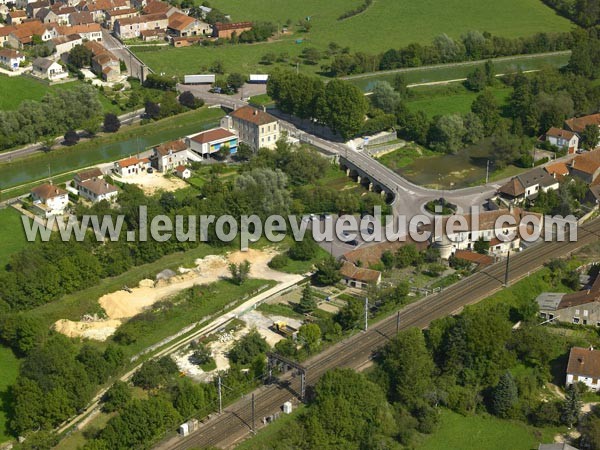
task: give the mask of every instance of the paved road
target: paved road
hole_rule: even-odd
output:
[[[130,76],[138,78],[141,80],[143,79],[143,74],[151,71],[148,67],[131,52],[128,47],[123,44],[107,30],[103,28],[102,33],[103,43],[105,47],[126,64]]]
[[[396,316],[389,317],[370,327],[368,331],[357,334],[307,361],[304,365],[308,368],[307,379],[308,385],[313,384],[327,371],[335,367],[345,367],[360,369],[369,363],[374,352],[383,345],[395,334],[397,329],[403,330],[412,327],[424,328],[434,320],[460,311],[464,306],[478,302],[503,288],[505,267],[504,263],[498,263],[459,282],[436,295],[432,295],[410,305],[400,311],[398,329]],[[242,439],[249,435],[252,421],[251,414],[250,394],[224,410],[223,414],[212,416],[201,425],[199,430],[184,438],[173,435],[155,447],[161,450],[201,448],[208,447],[230,448]],[[579,238],[577,242],[560,243],[556,242],[542,243],[511,257],[509,280],[511,284],[527,276],[551,259],[568,255],[583,246],[597,241],[600,231],[600,218],[579,228]],[[299,390],[298,379],[288,375],[281,378],[279,384],[262,387],[254,392],[256,401],[256,424],[260,427],[262,418],[281,411],[281,407],[284,402],[292,399]]]

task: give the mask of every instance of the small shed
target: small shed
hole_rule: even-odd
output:
[[[181,165],[175,168],[175,173],[179,178],[184,179],[188,179],[191,177],[191,173],[190,169],[185,166]]]

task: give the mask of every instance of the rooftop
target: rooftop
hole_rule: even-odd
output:
[[[595,150],[578,155],[571,161],[571,168],[583,173],[590,174],[594,174],[600,167],[600,149]]]
[[[570,131],[554,127],[552,127],[546,132],[546,136],[554,137],[559,138],[563,138],[569,140],[574,136],[575,136],[575,133]]]
[[[567,369],[567,374],[577,375],[587,377],[596,378],[600,378],[600,351],[591,348],[573,347],[570,352]]]
[[[575,118],[572,118],[565,121],[565,124],[573,131],[578,133],[583,132],[587,125],[593,125],[600,126],[600,113]]]
[[[345,261],[342,266],[340,273],[343,277],[362,282],[366,283],[377,282],[381,276],[381,272],[374,270],[365,268],[361,268],[356,266],[352,263]]]
[[[254,108],[250,106],[244,106],[231,113],[231,116],[247,122],[249,122],[259,126],[272,123],[278,120],[273,116],[264,111]]]
[[[105,180],[97,178],[93,178],[81,182],[80,184],[95,195],[103,195],[119,191],[117,187],[108,183]]]
[[[198,134],[190,138],[192,141],[203,144],[213,142],[218,140],[231,138],[236,136],[235,134],[229,131],[222,128],[217,128],[215,129],[206,131]]]
[[[32,189],[31,192],[36,195],[39,199],[46,200],[51,199],[56,197],[69,194],[66,191],[52,184],[46,183]]]
[[[169,152],[173,153],[177,153],[182,151],[187,150],[187,146],[184,141],[180,139],[181,140],[176,140],[164,143],[159,145],[155,147],[156,152],[162,156],[165,156],[169,154]]]

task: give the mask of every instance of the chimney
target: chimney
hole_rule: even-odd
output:
[[[512,214],[513,214],[514,210],[514,204],[512,201],[509,205],[509,213]]]
[[[263,112],[266,112],[266,105],[263,105],[262,108],[263,108]]]
[[[254,116],[257,116],[258,114],[258,110],[254,110],[253,113]]]

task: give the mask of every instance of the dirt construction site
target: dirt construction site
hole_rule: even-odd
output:
[[[177,190],[185,188],[188,186],[186,182],[174,175],[167,175],[153,170],[153,173],[143,172],[136,174],[129,175],[125,177],[120,177],[113,175],[118,180],[124,183],[132,184],[136,184],[143,190],[146,195],[152,195],[159,191],[173,192]]]
[[[243,252],[239,251],[224,255],[211,255],[195,261],[195,267],[190,269],[181,267],[176,272],[164,271],[158,274],[155,279],[144,279],[140,281],[137,287],[127,288],[104,295],[97,300],[107,317],[85,316],[79,321],[74,321],[63,319],[57,321],[54,325],[55,330],[70,337],[77,337],[98,340],[105,340],[114,333],[123,322],[139,314],[156,303],[172,297],[181,291],[196,285],[209,284],[229,276],[228,263],[239,263],[247,260],[251,262],[250,277],[273,280],[279,283],[298,282],[303,278],[299,275],[287,274],[270,269],[267,264],[277,252],[273,250],[250,250]]]

